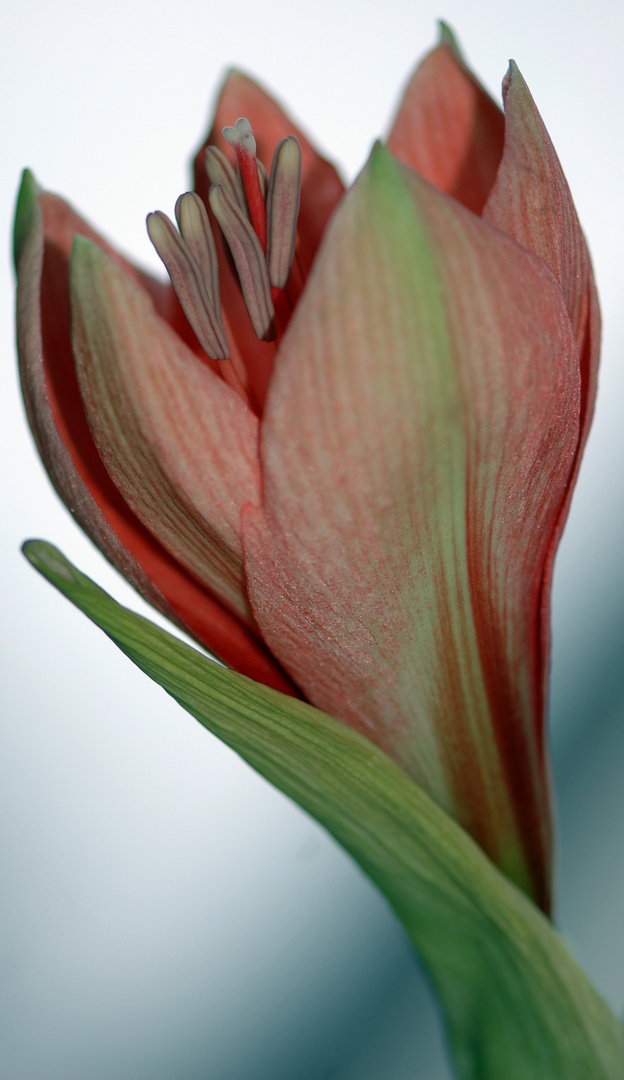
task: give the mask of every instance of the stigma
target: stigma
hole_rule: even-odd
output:
[[[223,128],[223,136],[235,152],[237,167],[216,147],[208,146],[205,152],[205,167],[210,184],[209,209],[230,253],[253,330],[260,340],[272,342],[284,327],[291,307],[285,293],[294,261],[301,185],[301,147],[295,135],[284,138],[276,146],[269,173],[257,157],[256,142],[249,120],[239,117],[235,126]],[[166,268],[182,309],[202,348],[211,359],[227,363],[230,354],[221,311],[218,260],[208,209],[197,194],[188,191],[178,199],[174,210],[178,228],[160,210],[147,216],[147,226],[149,237]]]

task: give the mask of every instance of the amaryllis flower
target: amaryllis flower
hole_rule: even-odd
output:
[[[550,894],[551,833],[544,723],[552,563],[592,410],[598,345],[598,313],[588,253],[557,156],[521,75],[513,63],[504,81],[504,116],[464,64],[448,31],[412,77],[384,148],[380,144],[349,191],[282,110],[254,81],[236,72],[227,75],[212,130],[195,159],[195,189],[176,204],[177,226],[161,211],[148,217],[148,230],[173,282],[164,286],[126,262],[62,201],[25,179],[17,215],[18,339],[25,401],[39,451],[60,496],[97,545],[146,598],[231,667],[261,683],[303,698],[369,736],[465,827],[503,870],[547,908]]]

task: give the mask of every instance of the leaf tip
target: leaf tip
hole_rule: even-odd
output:
[[[44,576],[52,581],[60,579],[72,584],[78,584],[81,580],[79,573],[55,546],[46,541],[38,539],[29,539],[22,546],[22,551],[28,561]]]

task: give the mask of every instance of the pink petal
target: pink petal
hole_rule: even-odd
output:
[[[244,517],[243,541],[250,599],[265,640],[311,701],[374,739],[471,832],[495,861],[547,907],[550,865],[549,796],[542,742],[542,676],[539,652],[541,586],[552,533],[567,487],[578,434],[578,356],[559,290],[539,260],[410,173],[401,174],[380,149],[334,217],[303,298],[280,351],[262,429],[263,501]]]
[[[418,173],[441,191],[451,195],[469,209],[480,215],[494,182],[503,151],[504,119],[500,110],[465,64],[449,32],[445,31],[440,45],[432,51],[418,67],[409,82],[387,141],[388,148],[398,160]]]
[[[29,420],[39,452],[57,492],[94,543],[147,601],[230,665],[257,680],[292,694],[293,686],[258,638],[195,580],[157,542],[132,513],[110,479],[96,451],[86,421],[77,384],[70,339],[68,260],[75,233],[93,239],[133,277],[143,282],[146,278],[114,253],[104,241],[59,198],[39,192],[31,177],[26,175],[17,214],[23,214],[17,248],[18,288],[17,312],[18,346],[23,393]],[[161,313],[169,310],[171,323],[177,325],[176,303],[171,290],[148,278],[147,287]]]

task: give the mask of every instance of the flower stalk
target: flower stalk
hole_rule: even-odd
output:
[[[194,158],[194,190],[179,196],[174,223],[160,210],[147,215],[147,231],[170,277],[166,285],[132,266],[61,200],[24,175],[15,224],[18,350],[25,405],[38,450],[60,497],[98,547],[148,601],[228,666],[228,671],[116,604],[49,545],[34,540],[24,550],[33,564],[193,715],[323,823],[384,892],[414,941],[441,998],[457,1069],[463,1080],[624,1080],[623,1030],[574,964],[548,922],[552,891],[552,819],[545,728],[552,567],[593,412],[601,323],[589,254],[561,166],[526,84],[513,61],[503,83],[504,112],[488,97],[444,26],[439,44],[413,73],[389,133],[349,189],[271,97],[245,75],[231,71],[222,87],[213,127]]]

